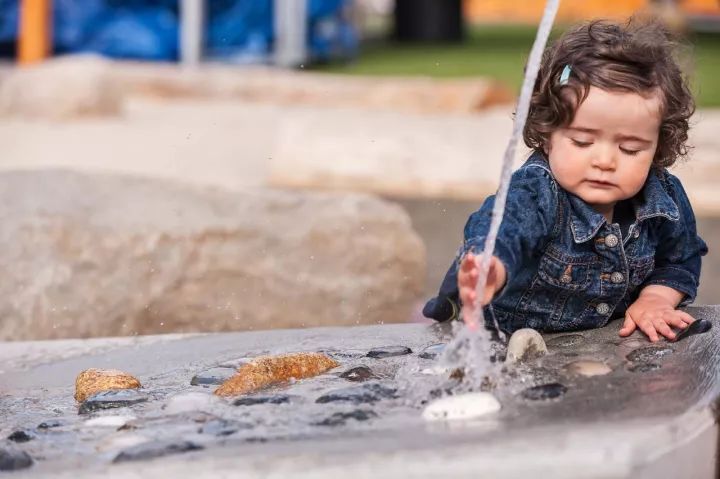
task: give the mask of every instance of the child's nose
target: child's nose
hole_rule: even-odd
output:
[[[616,159],[615,154],[613,150],[608,148],[598,150],[593,157],[593,166],[605,170],[611,170],[615,169],[616,163]]]

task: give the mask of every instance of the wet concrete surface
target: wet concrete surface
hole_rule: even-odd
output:
[[[427,251],[427,269],[425,291],[427,297],[434,296],[463,239],[463,229],[469,216],[480,207],[482,203],[444,199],[397,199],[387,198],[403,206],[411,218],[414,228],[424,241]],[[708,243],[709,254],[704,257],[697,304],[715,304],[720,303],[716,286],[720,280],[720,254],[715,254],[720,248],[720,217],[712,216],[699,216],[697,219],[699,235]]]
[[[548,355],[511,368],[496,376],[494,393],[502,405],[501,411],[481,420],[429,424],[420,419],[423,408],[432,398],[430,387],[437,378],[420,373],[439,362],[419,356],[428,346],[446,343],[451,336],[448,326],[415,324],[238,333],[158,337],[152,341],[129,338],[122,340],[88,340],[84,351],[67,355],[67,341],[25,343],[26,358],[0,374],[0,438],[25,430],[32,439],[25,442],[0,441],[0,447],[27,453],[35,462],[30,468],[14,473],[21,477],[93,477],[106,474],[121,477],[149,476],[206,477],[241,472],[247,477],[409,477],[481,477],[529,477],[544,472],[556,477],[654,477],[713,477],[718,434],[711,406],[718,396],[720,326],[676,343],[650,344],[639,332],[629,338],[618,337],[619,322],[602,329],[547,336]],[[261,392],[256,398],[291,396],[291,400],[238,401],[211,396],[214,385],[191,386],[191,380],[198,372],[258,355],[323,350],[342,364],[326,374]],[[122,369],[140,378],[147,401],[117,409],[97,410],[81,416],[72,395],[75,375],[89,367]],[[589,377],[576,374],[567,366],[581,361],[606,364],[612,372]],[[389,346],[409,347],[414,353],[382,358],[366,357],[370,350]],[[374,377],[358,384],[340,376],[343,372],[364,365]],[[89,418],[125,416],[120,427],[90,426]],[[689,308],[694,316],[715,323],[720,307]],[[317,401],[329,397],[348,399]],[[40,347],[43,355],[31,354]],[[39,428],[40,422],[53,427]]]

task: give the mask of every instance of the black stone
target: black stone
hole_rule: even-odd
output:
[[[61,422],[57,420],[49,420],[41,423],[36,427],[39,429],[47,429],[56,428],[62,426],[62,422]]]
[[[332,391],[318,398],[315,402],[320,404],[334,402],[350,402],[354,404],[373,403],[385,399],[392,399],[397,398],[397,389],[387,387],[377,383],[370,383],[359,386],[356,386]]]
[[[204,434],[208,434],[216,436],[227,436],[233,434],[241,429],[248,429],[253,428],[251,424],[221,419],[213,419],[208,421],[199,428],[198,432]]]
[[[213,385],[220,385],[236,373],[237,369],[226,367],[216,367],[200,372],[192,378],[190,384],[194,386]]]
[[[202,446],[189,441],[180,441],[161,441],[149,443],[145,443],[130,447],[122,451],[114,458],[113,463],[118,463],[130,461],[146,460],[169,455],[204,449]]]
[[[324,426],[333,426],[344,425],[348,420],[365,421],[378,416],[374,411],[357,409],[349,412],[338,412],[333,414],[329,417],[321,421],[314,423],[315,425]]]
[[[708,332],[712,327],[712,323],[707,320],[701,319],[695,321],[689,325],[686,329],[679,332],[676,337],[675,341],[679,341],[693,335],[698,334],[702,334]]]
[[[0,447],[0,471],[12,471],[24,469],[29,467],[33,464],[33,460],[26,452],[13,449]]]
[[[35,436],[27,431],[23,430],[16,430],[10,434],[7,438],[9,440],[18,443],[24,443],[29,441],[35,438]]]
[[[93,395],[85,400],[79,407],[79,414],[87,414],[91,412],[103,409],[109,409],[125,407],[140,403],[147,401],[148,398],[134,389],[119,389],[103,391]]]
[[[383,347],[375,348],[368,352],[367,357],[379,359],[410,354],[413,352],[410,348],[403,346],[385,346]]]
[[[374,374],[371,369],[365,366],[359,366],[350,369],[340,374],[340,377],[348,380],[354,382],[361,382],[373,378],[377,378]]]
[[[634,364],[627,369],[631,372],[638,372],[643,373],[653,371],[661,368],[661,365],[654,363],[637,363],[639,364]]]
[[[553,347],[562,348],[573,346],[581,343],[585,341],[585,337],[580,334],[568,334],[552,338],[551,338],[546,341],[546,345],[549,347]]]
[[[354,359],[362,357],[365,357],[367,353],[363,350],[352,349],[348,350],[330,350],[325,352],[330,356],[335,359]]]
[[[524,399],[531,400],[544,400],[557,398],[565,394],[567,390],[567,387],[559,383],[550,383],[528,388],[524,390],[521,394]]]
[[[419,357],[425,359],[436,359],[444,350],[447,344],[441,343],[437,344],[434,344],[427,347],[422,351],[420,352]]]
[[[625,358],[632,362],[639,362],[646,363],[663,358],[673,352],[672,348],[664,346],[650,346],[648,347],[638,348],[627,355]]]
[[[279,395],[260,395],[243,397],[235,400],[232,404],[236,406],[249,406],[261,404],[283,404],[291,402],[293,396],[287,395],[277,394]]]

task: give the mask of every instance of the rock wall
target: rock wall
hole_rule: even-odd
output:
[[[83,174],[57,170],[0,173],[0,264],[4,276],[0,284],[0,339],[37,339],[205,331],[239,330],[406,321],[422,289],[425,271],[425,249],[402,208],[367,195],[294,193],[261,189],[237,193],[193,188],[165,181],[121,176]]]

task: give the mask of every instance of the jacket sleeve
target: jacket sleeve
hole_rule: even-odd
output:
[[[665,181],[669,188],[668,192],[677,205],[679,212],[679,221],[666,220],[661,222],[658,231],[658,246],[655,253],[655,267],[643,284],[643,287],[652,284],[668,286],[686,295],[679,306],[684,306],[694,301],[697,291],[701,269],[701,257],[707,253],[708,249],[706,244],[697,234],[695,217],[689,200],[679,180],[674,176],[666,172]]]
[[[538,166],[526,166],[513,173],[509,187],[504,216],[499,230],[494,253],[507,269],[507,284],[514,278],[524,261],[545,244],[557,227],[558,196],[555,182],[546,170]],[[469,251],[481,253],[489,230],[495,199],[494,195],[487,198],[479,210],[473,213],[467,221],[464,231],[464,242],[444,278],[437,296],[428,301],[423,310],[424,316],[440,321],[457,318],[461,306],[458,295],[457,276],[460,259]]]

